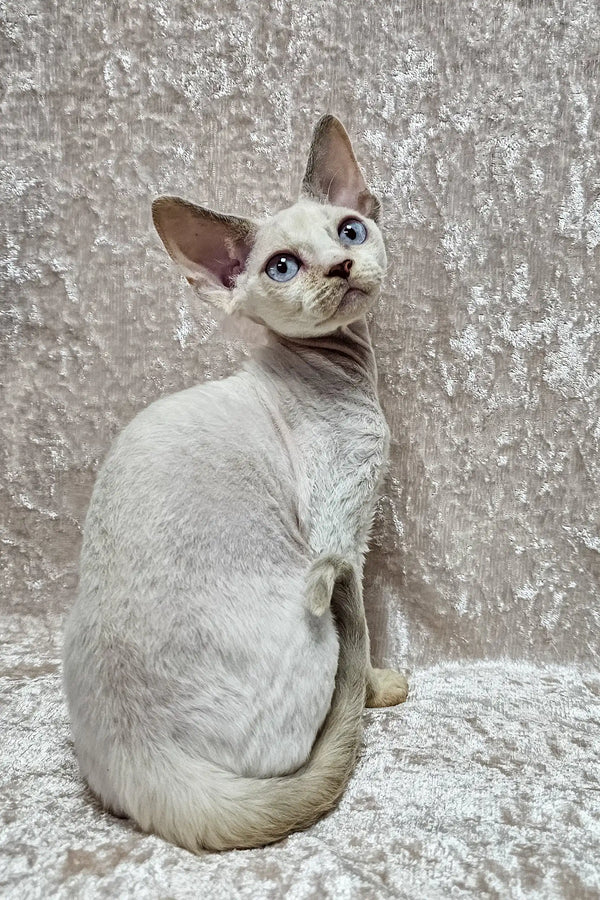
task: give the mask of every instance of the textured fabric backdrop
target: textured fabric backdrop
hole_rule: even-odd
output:
[[[134,846],[132,870],[151,857],[160,868],[185,859],[190,878],[178,892],[159,880],[153,896],[193,896],[197,861],[100,814],[76,781],[59,678],[61,624],[73,596],[82,525],[96,472],[114,435],[142,408],[160,395],[233,372],[247,352],[248,338],[205,306],[191,317],[189,288],[170,264],[151,223],[150,202],[159,193],[175,194],[249,217],[275,211],[296,197],[313,125],[322,112],[335,112],[346,125],[371,185],[382,197],[390,266],[386,289],[372,320],[382,402],[392,430],[391,465],[377,513],[364,590],[376,658],[413,669],[415,707],[370,719],[394,732],[418,707],[420,692],[442,665],[448,708],[453,702],[452,678],[481,687],[504,698],[512,689],[501,680],[512,665],[526,732],[528,705],[538,696],[540,711],[552,707],[552,683],[579,684],[581,705],[555,712],[557,735],[577,721],[585,731],[583,757],[569,757],[575,773],[598,758],[600,623],[600,315],[599,10],[593,1],[482,0],[358,4],[257,2],[172,0],[153,4],[33,0],[25,4],[0,3],[2,419],[1,546],[3,677],[9,733],[3,765],[8,884],[46,897],[45,876],[69,896],[124,895],[114,871]],[[439,855],[423,835],[412,859],[420,875],[402,889],[419,897],[542,887],[526,869],[485,869],[492,881],[440,869]],[[274,848],[251,856],[258,873],[246,896],[281,896],[287,864],[302,874],[307,837],[299,836],[288,863]],[[363,882],[331,868],[332,896],[400,896],[393,878]],[[596,896],[600,878],[594,865],[582,876],[575,858],[562,886],[558,873],[546,890]],[[568,815],[554,806],[555,854],[569,845]],[[573,816],[592,797],[593,766],[571,808]],[[78,817],[78,828],[61,843],[59,821]],[[43,807],[49,817],[44,840],[31,825]],[[56,782],[40,787],[40,753]],[[495,865],[501,867],[503,832],[498,832]],[[588,825],[579,821],[577,836],[584,847]],[[121,850],[105,850],[118,834]],[[404,735],[397,752],[412,752]],[[81,881],[88,867],[98,882]]]

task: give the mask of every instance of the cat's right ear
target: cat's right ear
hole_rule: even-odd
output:
[[[341,122],[334,116],[325,114],[318,122],[314,130],[307,166],[302,184],[302,192],[310,197],[353,209],[377,222],[380,216],[381,207],[378,198],[370,191],[354,154],[349,136]]]
[[[256,226],[250,220],[221,214],[209,209],[197,206],[179,198],[163,196],[153,201],[152,210],[153,221],[159,235],[172,259],[181,266],[189,282],[198,287],[206,298],[231,313],[234,308],[232,292],[237,277],[244,268],[254,241]]]

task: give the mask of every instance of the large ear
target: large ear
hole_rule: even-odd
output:
[[[339,120],[331,115],[324,115],[318,122],[314,131],[306,170],[302,184],[303,191],[310,196],[327,200],[334,205],[349,207],[376,221],[380,214],[380,201],[370,192],[356,159],[347,132]]]
[[[254,240],[256,226],[248,220],[222,214],[195,205],[176,197],[163,196],[153,201],[152,210],[154,224],[169,254],[183,269],[189,282],[199,287],[207,298],[231,311],[232,307],[231,291],[235,284],[236,277],[243,269]]]

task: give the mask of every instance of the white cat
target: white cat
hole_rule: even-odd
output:
[[[324,116],[315,130],[300,201],[259,225],[164,196],[153,203],[154,222],[167,249],[203,296],[267,326],[270,339],[237,374],[162,398],[135,417],[115,441],[97,479],[85,525],[78,596],[65,628],[64,677],[77,755],[83,776],[107,808],[192,851],[259,846],[313,823],[337,801],[351,773],[360,740],[362,705],[392,705],[406,698],[406,680],[396,672],[371,668],[361,586],[364,554],[388,444],[388,430],[377,398],[375,360],[364,315],[378,297],[387,262],[378,224],[379,203],[368,190],[343,126],[333,116]]]

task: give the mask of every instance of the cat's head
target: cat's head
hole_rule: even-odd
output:
[[[380,203],[368,188],[356,160],[347,133],[337,118],[327,115],[321,118],[315,129],[299,202],[260,223],[215,212],[174,197],[160,197],[153,203],[153,219],[158,232],[172,258],[182,267],[188,279],[200,294],[230,312],[245,315],[288,337],[307,337],[326,334],[364,315],[377,299],[386,266],[385,249],[378,223]]]

